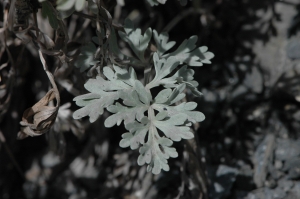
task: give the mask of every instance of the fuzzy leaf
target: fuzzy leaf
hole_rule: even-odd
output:
[[[156,54],[155,52],[153,58],[156,74],[154,78],[147,86],[147,88],[151,88],[161,85],[159,84],[163,84],[162,79],[171,73],[179,64],[175,57],[169,57],[167,60],[163,59],[159,59],[157,52]]]
[[[147,47],[152,35],[152,31],[151,28],[148,28],[143,36],[140,28],[134,29],[134,28],[133,22],[128,19],[125,19],[125,22],[124,27],[125,33],[120,31],[119,30],[119,35],[121,38],[123,40],[129,44],[131,48],[139,59],[143,62],[145,62],[144,53]]]
[[[159,104],[167,102],[172,92],[172,90],[170,89],[165,89],[161,91],[160,91],[156,97],[155,97],[154,101]]]
[[[171,117],[180,114],[185,114],[188,121],[195,123],[195,122],[199,122],[204,121],[205,117],[203,113],[196,111],[192,111],[197,107],[197,103],[193,102],[184,102],[180,104],[175,106],[170,106],[173,104],[177,102],[183,98],[184,96],[183,91],[185,87],[185,85],[184,84],[177,86],[171,93],[171,89],[165,89],[160,92],[156,97],[152,106],[154,109],[160,112],[164,111],[167,112],[169,117]]]
[[[169,146],[171,146],[173,142],[170,139],[158,137],[154,139],[150,138],[144,145],[144,140],[147,133],[148,132],[152,137],[153,133],[158,135],[156,128],[149,129],[149,124],[145,126],[135,123],[131,125],[127,125],[126,129],[127,128],[133,127],[132,131],[135,134],[131,133],[123,134],[123,139],[120,143],[120,146],[126,146],[130,144],[131,149],[137,149],[142,143],[143,145],[139,150],[140,154],[138,158],[138,164],[141,165],[148,164],[147,170],[152,172],[154,174],[159,174],[162,170],[169,171],[168,161],[166,160],[171,157],[176,158],[178,155],[175,148]],[[127,143],[127,145],[124,144]]]
[[[202,94],[197,88],[198,84],[199,83],[193,80],[194,70],[190,69],[187,69],[187,66],[184,66],[179,69],[172,77],[164,78],[168,75],[177,67],[179,63],[176,58],[177,57],[169,57],[167,60],[163,58],[159,60],[158,54],[156,53],[155,52],[153,57],[156,74],[154,78],[146,87],[150,89],[157,86],[162,85],[165,87],[175,87],[180,84],[185,84],[191,91],[195,96],[201,96]]]
[[[91,123],[96,121],[101,114],[102,116],[104,109],[113,104],[116,100],[120,98],[121,92],[131,92],[133,88],[129,85],[125,83],[117,77],[117,73],[115,73],[112,69],[108,67],[104,67],[103,72],[108,80],[104,80],[101,76],[97,76],[96,79],[89,79],[84,86],[90,93],[75,97],[74,100],[78,106],[83,107],[78,110],[74,112],[73,117],[75,119],[79,119],[86,116],[90,116],[90,121]],[[122,71],[124,76],[125,71]]]
[[[194,95],[198,97],[202,96],[202,93],[197,89],[198,83],[197,81],[194,81],[194,76],[193,78],[194,72],[194,70],[190,69],[188,69],[186,65],[182,67],[172,76],[172,77],[161,80],[160,83],[164,85],[166,87],[175,87],[179,84],[186,84],[187,88],[189,88]]]
[[[93,65],[97,63],[97,62],[94,58],[94,54],[96,51],[96,46],[91,42],[88,43],[88,44],[81,47],[80,50],[81,52],[76,61],[74,65],[78,68],[80,68],[80,72],[83,72],[88,69]]]
[[[155,126],[159,129],[169,138],[174,141],[179,141],[182,139],[190,139],[194,137],[192,132],[190,132],[190,128],[185,126],[180,126],[178,125],[183,125],[187,119],[187,118],[186,114],[177,114],[167,119],[169,120],[160,120],[162,121],[157,120],[153,122]]]
[[[139,122],[144,117],[144,113],[149,107],[150,101],[152,101],[152,97],[150,93],[146,91],[146,90],[140,81],[136,80],[135,81],[134,88],[135,90],[128,92],[120,91],[119,93],[119,97],[123,99],[123,102],[126,106],[121,105],[120,103],[116,103],[116,105],[112,105],[107,108],[108,111],[115,114],[112,115],[105,120],[105,126],[107,127],[111,127],[115,125],[115,124],[120,125],[120,124],[124,119],[124,124],[126,124],[134,122],[136,118]]]
[[[204,114],[200,112],[196,111],[192,111],[196,108],[197,104],[198,103],[192,102],[184,102],[176,106],[167,106],[164,104],[156,104],[152,107],[159,111],[166,111],[168,114],[168,116],[172,116],[180,114],[185,114],[187,118],[187,120],[194,123],[197,122],[202,122],[205,118]]]
[[[137,122],[133,122],[125,125],[128,130],[129,128],[131,132],[125,133],[122,136],[123,139],[120,142],[120,146],[124,148],[130,146],[131,149],[136,149],[141,145],[139,144],[144,144],[146,133],[148,132],[148,128],[145,128],[145,124]]]
[[[193,133],[191,132],[187,122],[189,121],[194,122],[203,120],[205,116],[201,113],[196,111],[192,111],[196,106],[197,104],[193,102],[185,103],[175,106],[169,106],[177,102],[184,97],[183,90],[185,89],[185,85],[183,84],[176,87],[173,91],[170,89],[164,89],[154,98],[152,105],[148,109],[148,116],[143,118],[140,122],[135,121],[131,123],[126,123],[125,128],[130,131],[122,135],[123,139],[119,142],[121,147],[131,147],[131,149],[135,149],[139,147],[140,156],[138,158],[138,164],[141,165],[148,164],[147,170],[155,174],[159,173],[163,170],[168,171],[169,169],[167,158],[171,157],[178,157],[175,148],[171,147],[172,141],[179,141],[182,139],[190,139],[194,137]],[[165,137],[163,137],[158,133],[158,129],[163,133]],[[155,116],[153,108],[159,111]]]
[[[206,64],[211,64],[210,60],[214,57],[213,53],[206,51],[209,49],[205,46],[201,46],[203,47],[196,48],[197,36],[193,36],[188,39],[189,40],[184,40],[181,44],[177,49],[177,50],[171,53],[167,54],[161,57],[167,58],[173,56],[175,56],[177,61],[181,64],[185,63],[190,66],[202,66],[204,62]]]
[[[156,30],[153,30],[153,35],[156,45],[157,49],[157,53],[160,57],[167,51],[173,47],[173,46],[177,43],[173,41],[168,42],[169,38],[169,36],[167,32],[164,32],[159,35],[158,34]]]
[[[103,74],[106,78],[105,79],[99,76],[95,79],[91,79],[84,85],[90,93],[76,97],[74,100],[78,106],[83,107],[74,112],[73,118],[78,119],[88,115],[93,123],[103,112],[105,108],[112,113],[105,121],[105,127],[111,127],[115,125],[119,125],[124,121],[125,128],[129,131],[122,135],[122,139],[119,144],[122,148],[129,147],[132,149],[139,149],[140,154],[137,161],[139,165],[147,164],[147,171],[151,171],[154,174],[159,174],[162,170],[169,171],[168,159],[171,157],[178,157],[176,149],[172,147],[173,141],[179,141],[182,139],[190,139],[195,136],[191,131],[190,127],[192,123],[204,121],[205,117],[201,112],[195,111],[197,104],[194,102],[185,102],[179,103],[185,96],[184,89],[189,88],[197,96],[203,95],[197,89],[198,84],[194,79],[194,71],[183,66],[174,73],[178,65],[185,63],[190,66],[201,66],[205,63],[210,63],[210,59],[215,55],[207,51],[207,46],[196,48],[197,37],[194,36],[183,42],[174,52],[168,53],[176,43],[168,40],[168,34],[164,33],[158,34],[154,29],[153,36],[158,50],[153,55],[153,59],[155,75],[151,82],[144,86],[138,79],[133,68],[125,69],[114,65],[112,70],[110,67],[103,67]],[[134,29],[133,23],[126,18],[124,28],[125,32],[119,32],[120,37],[129,44],[134,53],[139,59],[129,58],[122,54],[117,44],[116,36],[112,30],[108,42],[108,47],[111,54],[120,60],[128,59],[131,64],[138,66],[146,66],[146,72],[151,72],[151,62],[146,61],[144,56],[153,32],[149,28],[143,35],[140,29]],[[76,66],[83,67],[82,72],[91,66],[89,64],[95,64],[93,57],[96,47],[90,44],[82,49],[81,60],[82,64]],[[150,89],[160,86],[167,88],[160,91],[153,100]],[[154,4],[165,3],[165,0],[148,0]],[[97,37],[95,43],[99,42]],[[107,36],[102,35],[103,38]]]
[[[152,109],[150,109],[149,118],[143,119],[142,123],[136,122],[130,123],[126,125],[126,129],[130,131],[122,135],[123,139],[119,142],[121,147],[126,147],[130,146],[132,150],[141,146],[139,150],[140,154],[138,158],[138,164],[141,165],[148,164],[147,170],[155,174],[160,173],[162,169],[168,172],[169,168],[167,159],[171,157],[177,157],[178,155],[175,148],[169,146],[173,144],[172,140],[179,141],[183,138],[184,139],[188,139],[193,138],[193,133],[189,131],[191,129],[183,125],[187,119],[185,114],[179,114],[173,117],[169,118],[165,112],[160,112],[155,117]],[[158,133],[158,128],[162,131],[166,137],[161,137]],[[146,134],[148,138],[145,144]]]

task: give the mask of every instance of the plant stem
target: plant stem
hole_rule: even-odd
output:
[[[1,130],[0,131],[0,141],[4,146],[6,152],[10,159],[12,163],[15,167],[22,178],[25,178],[22,170],[15,158],[9,147],[6,142],[6,140]]]

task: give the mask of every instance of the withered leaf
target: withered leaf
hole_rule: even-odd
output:
[[[18,134],[17,138],[19,139],[23,139],[29,136],[33,137],[34,136],[38,136],[43,134],[49,131],[49,130],[55,121],[58,113],[59,106],[58,102],[55,107],[48,104],[56,98],[55,90],[51,88],[48,92],[44,97],[33,106],[25,110],[22,117],[22,121],[19,123],[24,127],[21,127],[21,131]]]

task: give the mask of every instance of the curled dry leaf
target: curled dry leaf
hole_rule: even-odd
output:
[[[22,121],[19,123],[22,125],[21,130],[18,134],[17,139],[23,139],[29,136],[33,137],[34,136],[38,136],[47,132],[48,132],[51,127],[55,121],[57,116],[60,104],[60,96],[52,74],[49,71],[41,50],[39,50],[39,55],[44,69],[46,73],[53,88],[38,102],[33,106],[25,110],[22,117]],[[52,107],[52,100],[54,103],[54,99],[56,99],[56,105]]]
[[[56,96],[57,96],[56,91],[52,89],[48,91],[48,92],[42,99],[33,106],[25,110],[22,117],[22,121],[19,123],[24,127],[21,127],[21,131],[18,134],[18,139],[23,139],[29,136],[38,136],[45,133],[49,131],[50,128],[53,124],[55,122],[58,111],[58,106],[60,105],[53,106],[49,105],[51,101],[53,101],[56,97],[56,100],[58,100]]]

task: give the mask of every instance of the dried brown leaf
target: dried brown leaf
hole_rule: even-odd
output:
[[[23,139],[29,136],[33,137],[34,136],[38,136],[43,134],[49,131],[49,130],[55,121],[57,116],[58,110],[58,105],[54,106],[49,105],[51,101],[53,101],[56,97],[55,91],[56,90],[52,89],[48,91],[48,92],[42,99],[33,106],[25,110],[23,114],[22,121],[19,123],[24,127],[21,127],[21,131],[18,134],[18,139]]]

